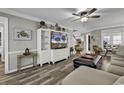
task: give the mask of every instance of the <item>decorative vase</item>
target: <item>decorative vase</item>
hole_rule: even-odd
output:
[[[25,50],[25,53],[22,54],[26,55],[30,55],[29,49],[27,47]]]

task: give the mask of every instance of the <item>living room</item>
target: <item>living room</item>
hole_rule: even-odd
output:
[[[124,39],[124,21],[123,16],[124,12],[123,3],[118,0],[111,1],[105,0],[104,1],[94,0],[93,1],[89,0],[86,1],[82,0],[68,1],[62,0],[43,0],[45,1],[37,0],[28,1],[24,0],[19,1],[15,0],[5,0],[2,2],[1,0],[0,17],[0,83],[1,87],[0,88],[1,92],[7,93],[12,92],[16,93],[29,92],[31,93],[38,92],[52,93],[50,92],[58,93],[69,92],[73,93],[78,92],[78,93],[87,92],[94,93],[104,92],[103,93],[111,91],[112,93],[123,92],[124,76],[124,62],[124,44],[123,46]],[[93,5],[97,3],[99,5]]]
[[[5,43],[5,53],[3,53],[5,57],[1,64],[1,71],[0,84],[4,85],[9,84],[9,85],[18,84],[16,85],[25,84],[34,85],[39,84],[45,85],[53,84],[61,85],[59,84],[70,85],[80,85],[78,84],[85,85],[105,85],[103,84],[111,85],[124,75],[123,60],[123,53],[124,31],[123,24],[124,22],[122,17],[124,17],[118,13],[124,14],[124,8],[84,8],[80,9],[76,8],[33,8],[32,9],[28,8],[3,8],[5,9],[0,9],[0,13],[1,19],[7,18],[8,27],[6,26],[8,30],[3,34],[8,33],[8,39],[7,43]],[[85,69],[79,72],[90,73],[84,70],[86,69],[100,71],[108,74],[112,74],[112,78],[116,75],[113,79],[115,81],[107,80],[111,77],[105,78],[105,80],[107,82],[96,81],[92,79],[90,82],[86,82],[85,77],[79,74],[77,80],[75,79],[75,75],[73,76],[81,67]],[[58,18],[49,16],[49,13],[53,16],[57,13]],[[64,16],[61,14],[69,14],[69,16]],[[7,36],[3,36],[2,40],[7,40],[3,38],[7,37]],[[87,20],[82,19],[87,17]],[[86,76],[87,79],[91,76]],[[38,14],[40,10],[41,14]],[[110,15],[116,15],[111,17]],[[104,78],[99,78],[103,80]],[[53,12],[51,13],[49,11]],[[78,25],[78,27],[75,26]],[[82,78],[82,80],[79,79]]]
[[[93,8],[83,9],[78,12],[77,13],[78,14],[84,13],[83,17],[84,15],[85,17],[85,12],[91,12],[91,16],[89,13],[90,18],[93,14],[93,18],[87,20],[87,22],[83,22],[79,20],[81,19],[79,18],[75,20],[75,18],[76,12],[72,12],[75,10],[79,10],[77,9],[49,9],[51,8],[45,9],[40,8],[36,9],[25,9],[22,8],[18,9],[14,8],[12,9],[1,9],[1,11],[0,15],[9,19],[9,44],[8,59],[8,63],[5,62],[5,74],[12,73],[14,73],[21,76],[22,72],[28,69],[33,69],[32,64],[36,66],[34,69],[38,70],[37,69],[37,66],[43,67],[43,68],[48,66],[52,64],[54,64],[52,66],[56,65],[60,65],[60,67],[56,68],[55,67],[56,72],[62,72],[58,70],[62,68],[64,64],[65,68],[61,71],[66,71],[67,74],[62,76],[63,80],[68,74],[74,70],[73,66],[72,68],[73,62],[75,57],[78,57],[87,53],[89,55],[94,55],[95,52],[97,53],[98,51],[94,51],[93,46],[96,46],[103,51],[102,57],[103,56],[109,51],[106,56],[111,56],[115,51],[116,53],[118,47],[123,45],[123,39],[124,41],[123,35],[124,31],[123,30],[123,25],[122,27],[123,22],[121,18],[122,16],[117,13],[118,11],[122,13],[124,12],[123,8],[119,9],[113,8],[114,9],[108,8],[109,9],[99,8]],[[32,16],[28,17],[23,13],[30,13],[30,10],[33,12],[36,11],[41,11],[41,13],[46,13],[43,11],[53,11],[54,16],[54,12],[58,12],[58,11],[62,12],[69,11],[71,16],[69,17],[65,17],[67,21],[71,21],[72,25],[72,26],[76,24],[78,25],[82,22],[82,23],[86,27],[82,29],[73,27],[73,29],[72,30],[71,26],[66,27],[58,23],[48,22],[50,21],[44,21],[36,22],[38,19],[31,17]],[[26,30],[29,35],[28,38],[18,38],[19,36],[18,32],[23,30]],[[111,14],[119,16],[120,19],[111,21],[112,24],[109,23],[108,20],[116,19],[116,16],[112,18],[108,18],[110,14],[109,13],[111,12]],[[31,52],[31,58],[28,58],[28,56],[23,58],[23,55],[26,51]],[[113,71],[109,71],[111,72],[118,75],[119,74],[123,75],[123,71],[119,71],[114,69]],[[1,84],[15,84],[15,82],[7,83],[12,80],[11,79],[9,80],[1,81]],[[57,83],[50,83],[53,84],[61,84],[61,80],[57,81],[53,79],[53,81]],[[37,84],[27,81],[29,82],[23,83],[26,84]],[[104,70],[107,70],[106,64],[105,63]],[[71,61],[71,64],[66,64],[66,61],[68,62]],[[20,67],[20,64],[26,66],[24,67]],[[40,83],[43,84],[51,84],[49,83]],[[85,30],[90,31],[88,32],[84,32]],[[107,43],[105,46],[103,42]],[[59,61],[63,61],[58,63],[55,63]],[[17,80],[16,82],[17,84],[21,84],[22,83],[17,83]],[[51,18],[51,15],[50,17],[48,16],[47,18]],[[64,17],[63,19],[62,17],[63,21],[65,21]],[[114,39],[114,35],[115,37],[115,41],[113,41]],[[60,40],[57,40],[58,36]],[[120,37],[119,39],[117,38],[116,40],[116,37]],[[47,66],[43,65],[47,63]],[[98,16],[96,17],[94,19],[94,16]],[[114,46],[119,46],[117,47],[112,47]],[[29,76],[28,79],[24,80],[25,81],[29,79]],[[95,24],[95,28],[93,24]],[[65,60],[67,61],[63,60],[63,59],[67,59]],[[16,71],[20,71],[19,73]],[[47,77],[51,75],[51,74],[47,76]],[[13,79],[15,79],[12,75]],[[74,18],[69,19],[72,17]],[[108,51],[104,50],[107,49]],[[61,76],[60,79],[62,79]],[[38,84],[40,84],[39,81]],[[108,17],[107,15],[108,12]],[[92,23],[95,22],[97,23]],[[106,25],[108,26],[103,26]],[[90,30],[93,29],[92,31]],[[33,61],[32,59],[33,56]],[[42,78],[37,78],[40,79]]]
[[[124,9],[122,8],[116,9],[118,8],[89,8],[83,9],[73,8],[69,9],[59,8],[39,8],[35,9],[25,8],[15,8],[8,9],[4,9],[0,9],[1,20],[3,16],[9,20],[8,35],[9,39],[5,45],[8,46],[8,49],[5,47],[6,52],[5,57],[5,63],[2,63],[1,68],[2,68],[1,73],[1,84],[49,84],[72,84],[76,85],[80,84],[81,80],[77,81],[72,79],[75,78],[67,76],[76,72],[79,66],[91,67],[96,69],[101,70],[114,75],[118,75],[115,79],[119,78],[119,76],[123,76],[123,52],[124,33],[123,26],[124,22],[122,18],[123,16],[118,13],[124,14]],[[52,11],[51,15],[54,15],[57,11],[60,18],[56,19],[59,23],[51,22],[46,20],[51,20],[55,20],[55,18],[51,18],[47,13],[45,14],[46,11]],[[74,81],[74,83],[65,83],[64,79],[68,78]],[[33,17],[40,14],[36,11],[41,11],[40,17],[44,18],[44,20],[39,18]],[[63,15],[60,13],[71,14],[68,16],[64,16],[60,22],[60,19]],[[93,82],[93,85],[102,85],[105,83],[101,82],[99,83]],[[23,76],[25,72],[34,74],[26,74],[24,79],[17,76]],[[89,18],[85,21],[81,21],[82,16],[86,17]],[[93,59],[89,61],[95,61],[95,65],[91,62],[87,64],[89,59]],[[92,82],[87,82],[86,85],[92,85]],[[106,82],[107,84],[111,84],[115,82],[113,80],[111,83]],[[73,25],[78,25],[81,27],[75,28],[77,27]],[[15,82],[11,81],[14,79],[18,80]],[[69,20],[72,24],[67,24]],[[27,37],[21,37],[22,34]],[[45,75],[44,77],[40,77],[40,75]],[[102,65],[100,62],[102,57]],[[6,79],[9,75],[10,79]],[[31,16],[31,13],[36,15]],[[110,17],[110,14],[115,16]],[[122,56],[122,59],[117,57]],[[33,73],[38,70],[38,73]],[[81,55],[83,58],[80,60]],[[47,19],[45,19],[44,16],[47,17]],[[66,27],[64,25],[66,21]],[[96,67],[97,64],[100,67]],[[62,75],[57,78],[60,74]],[[78,19],[74,20],[76,19],[78,15]],[[83,85],[86,83],[81,83]],[[81,24],[83,24],[84,28]],[[109,62],[111,58],[111,62]],[[119,17],[119,19],[116,18]],[[5,65],[5,69],[4,66],[2,66]],[[91,76],[86,76],[89,77]],[[86,81],[88,80],[83,80]]]

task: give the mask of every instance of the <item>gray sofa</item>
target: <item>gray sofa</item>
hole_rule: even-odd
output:
[[[107,72],[99,70],[84,66],[81,66],[75,70],[66,77],[61,83],[63,85],[107,85],[118,84],[116,85],[120,84],[124,84],[124,76],[121,76],[117,75]]]
[[[124,46],[120,46],[117,51],[115,55],[112,56],[111,61],[106,71],[98,70],[99,69],[94,69],[89,67],[83,66],[81,66],[68,75],[62,82],[63,85],[113,85],[113,84],[117,85],[120,84],[118,85],[122,84],[120,85],[124,84]]]
[[[116,54],[111,57],[111,61],[109,66],[107,70],[108,72],[118,75],[123,76],[124,74],[124,46],[120,46],[116,52]]]

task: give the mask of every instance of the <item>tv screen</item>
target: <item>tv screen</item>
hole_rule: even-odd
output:
[[[52,31],[51,34],[51,47],[52,49],[56,49],[67,48],[67,34],[66,33],[56,32]]]

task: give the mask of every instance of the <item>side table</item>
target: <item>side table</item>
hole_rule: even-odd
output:
[[[33,64],[32,62],[33,66],[36,66],[37,64],[37,53],[32,53],[29,55],[22,55],[24,54],[20,55],[17,55],[17,70],[20,71],[23,66],[24,67],[23,65],[22,67],[21,61],[22,58],[32,57],[33,59]],[[36,56],[36,60],[35,62],[35,58]],[[30,63],[29,65],[31,65]],[[26,66],[27,66],[27,65],[26,64]]]

